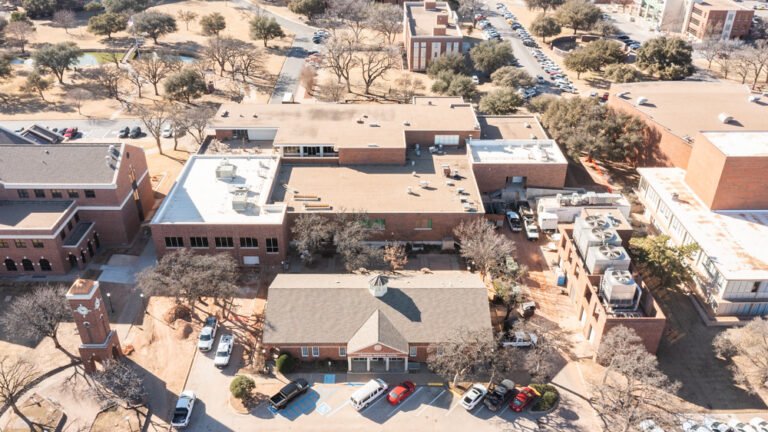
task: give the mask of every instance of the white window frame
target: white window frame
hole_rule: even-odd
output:
[[[418,347],[414,346],[410,346],[412,347],[409,347],[409,357],[416,357],[418,353]]]
[[[319,357],[320,355],[320,351],[319,346],[312,346],[312,357]]]
[[[341,357],[345,357],[347,356],[346,347],[339,347],[339,356]]]
[[[308,357],[309,355],[309,348],[305,346],[302,346],[301,349],[301,357]]]
[[[460,139],[460,135],[434,135],[434,145],[444,145],[455,146],[459,145]]]

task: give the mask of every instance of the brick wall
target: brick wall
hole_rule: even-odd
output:
[[[474,164],[472,165],[475,178],[479,189],[481,193],[486,193],[498,190],[503,188],[507,185],[507,180],[515,176],[523,176],[527,178],[526,186],[533,187],[561,188],[565,185],[565,181],[567,169],[567,164],[527,164]]]
[[[405,164],[406,151],[404,146],[399,148],[345,148],[339,149],[339,157],[338,161],[340,165],[371,164],[392,164],[401,165]]]
[[[464,146],[468,138],[478,139],[480,135],[480,130],[474,130],[456,131],[422,131],[410,130],[405,132],[405,140],[408,147],[413,148],[416,144],[420,144],[422,151],[428,151],[428,147],[434,145],[436,135],[459,135],[460,139],[459,146]]]
[[[339,347],[346,347],[346,343],[318,344],[297,344],[293,343],[291,344],[266,344],[265,348],[270,349],[275,348],[279,349],[281,353],[290,353],[293,357],[303,361],[313,361],[330,359],[336,361],[347,360],[347,356],[339,356]],[[428,350],[429,344],[425,343],[410,344],[418,349],[415,357],[408,357],[408,361],[421,362],[426,362],[428,354]],[[301,346],[307,346],[308,357],[301,357]],[[312,346],[319,346],[319,356],[312,356]],[[355,357],[353,354],[349,357]]]
[[[434,42],[440,42],[440,48],[438,56],[445,55],[447,44],[458,43],[458,47],[459,53],[463,52],[463,38],[459,37],[443,36],[423,36],[411,37],[409,34],[406,40],[407,58],[407,62],[409,70],[414,71],[424,71],[429,65],[433,57],[432,44]],[[418,43],[426,43],[426,60],[424,69],[419,68],[415,63],[415,58],[416,56],[414,52],[417,49]]]

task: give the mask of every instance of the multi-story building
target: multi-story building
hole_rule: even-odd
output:
[[[482,280],[476,274],[454,271],[437,271],[430,273],[404,273],[395,278],[378,275],[336,274],[279,274],[269,287],[264,329],[263,342],[266,347],[291,354],[296,358],[306,361],[325,359],[347,360],[349,372],[409,371],[409,362],[426,362],[429,345],[451,340],[460,332],[484,332],[492,339],[492,332],[487,290]]]
[[[687,171],[677,168],[639,168],[641,178],[638,195],[646,210],[646,214],[656,229],[669,236],[674,244],[697,244],[699,248],[691,262],[695,277],[697,292],[704,303],[708,304],[713,315],[724,316],[755,316],[768,314],[768,248],[764,247],[768,235],[768,176],[764,175],[768,167],[768,131],[730,132],[715,131],[701,133],[691,155]]]
[[[754,11],[746,8],[731,0],[685,0],[686,13],[683,28],[683,33],[692,38],[699,41],[709,38],[722,40],[742,38],[748,36],[751,28]]]
[[[224,105],[211,123],[216,138],[236,148],[224,154],[193,155],[152,221],[153,238],[159,255],[173,248],[192,248],[199,251],[232,253],[242,265],[275,264],[285,259],[294,220],[308,212],[329,217],[343,213],[365,213],[371,242],[402,241],[423,244],[452,245],[453,230],[461,221],[484,217],[487,193],[519,179],[530,185],[563,186],[567,164],[557,145],[548,139],[534,117],[494,117],[491,128],[484,118],[479,122],[471,106],[456,98],[417,98],[411,105]]]
[[[152,209],[154,200],[151,182],[143,149],[128,144],[71,144],[54,146],[14,144],[0,146],[0,257],[3,261],[0,271],[1,275],[14,275],[44,272],[63,275],[72,269],[82,268],[94,255],[99,247],[106,245],[124,245],[132,241],[148,211]]]
[[[650,353],[656,353],[665,327],[666,318],[651,294],[642,284],[637,282],[631,270],[631,260],[626,249],[633,229],[618,209],[585,208],[572,224],[562,224],[557,227],[562,237],[558,244],[559,266],[565,277],[570,300],[576,305],[583,335],[597,350],[604,334],[614,327],[621,325],[635,330]]]
[[[404,42],[406,53],[408,69],[412,71],[425,71],[432,60],[442,55],[463,52],[463,35],[458,24],[458,18],[455,12],[451,10],[449,3],[442,1],[433,1],[413,2],[407,1],[403,3],[404,13],[403,23],[404,29]]]
[[[649,127],[644,158],[640,165],[649,166],[665,165],[679,167],[684,169],[688,166],[692,151],[701,140],[700,131],[746,131],[765,130],[768,116],[768,105],[760,102],[761,96],[750,92],[749,86],[732,83],[719,83],[695,81],[670,81],[623,84],[613,84],[608,104],[614,108],[641,117]]]

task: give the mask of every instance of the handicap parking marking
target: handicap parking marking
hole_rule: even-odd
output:
[[[445,394],[447,390],[443,389],[441,392],[428,403],[418,411],[417,410],[416,416],[419,416],[425,410],[441,397]]]
[[[319,404],[316,410],[320,415],[326,415],[331,411],[331,407],[326,403],[324,402],[320,404]]]
[[[345,407],[350,404],[350,400],[348,398],[344,403],[335,409],[327,415],[328,417],[332,416]]]
[[[323,383],[326,384],[335,384],[336,377],[335,374],[325,374],[323,379]]]
[[[404,401],[397,405],[387,416],[387,417],[391,417],[392,416],[396,413],[406,404],[410,401],[414,400],[413,397],[422,390],[424,389],[424,387],[420,387]]]

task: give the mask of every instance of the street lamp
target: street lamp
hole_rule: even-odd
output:
[[[107,292],[109,293],[106,294],[108,302],[110,307],[110,310],[113,314],[114,312],[114,310],[113,305],[111,299],[111,293]]]
[[[146,309],[146,307],[144,301],[144,293],[140,293],[139,296],[140,294],[141,305],[144,310],[144,314],[148,314],[148,312]]]

